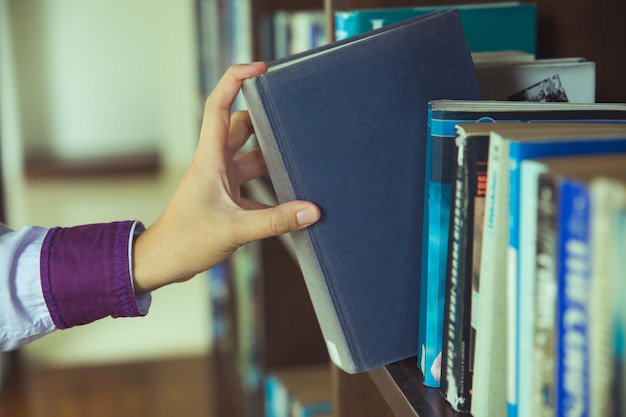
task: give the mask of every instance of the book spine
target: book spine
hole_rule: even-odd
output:
[[[481,326],[478,315],[480,300],[480,273],[482,254],[483,227],[485,210],[485,199],[487,187],[487,172],[489,141],[487,137],[480,137],[473,141],[472,161],[470,178],[472,187],[471,194],[473,198],[472,216],[470,224],[471,232],[467,238],[471,238],[466,261],[467,267],[466,271],[467,279],[471,281],[469,325],[470,323],[469,360],[470,378],[473,378],[476,336]],[[472,392],[473,385],[469,391]]]
[[[430,196],[432,193],[430,185],[430,172],[432,161],[432,105],[429,101],[428,105],[427,124],[427,134],[425,168],[425,180],[427,184],[424,188],[424,198],[422,240],[422,254],[421,277],[426,277],[420,280],[420,310],[418,334],[418,341],[417,364],[423,375],[425,386],[433,386],[428,384],[427,379],[431,378],[435,380],[436,388],[439,384],[439,380],[432,377],[431,373],[427,369],[427,338],[429,321],[427,317],[429,312],[428,293],[429,282],[428,275],[429,231],[430,225],[429,217],[430,209]]]
[[[479,315],[479,325],[482,330],[478,332],[476,340],[475,368],[473,380],[472,415],[507,415],[507,389],[511,384],[508,378],[508,357],[507,322],[508,316],[506,269],[506,244],[508,240],[507,213],[508,167],[507,163],[508,147],[498,136],[489,138],[487,186],[483,232],[480,275],[481,287],[480,295],[481,307],[478,311]]]
[[[535,333],[535,281],[536,259],[537,233],[538,191],[539,175],[547,169],[543,163],[535,160],[525,160],[521,162],[520,189],[520,201],[523,201],[523,206],[520,210],[519,223],[519,251],[518,258],[519,284],[518,297],[519,301],[518,312],[524,312],[519,317],[518,341],[519,345],[519,356],[517,360],[521,364],[533,364]],[[522,366],[518,378],[519,395],[518,400],[519,408],[518,412],[519,416],[533,416],[531,408],[536,370],[536,366]]]
[[[518,147],[516,143],[511,143],[509,150],[509,185],[508,228],[507,267],[506,271],[508,296],[510,325],[509,334],[511,368],[510,369],[514,392],[513,401],[510,401],[509,416],[516,417],[526,417],[519,409],[527,405],[520,402],[520,376],[521,372],[520,353],[520,310],[519,250],[520,184],[520,169],[521,159],[518,154]]]
[[[557,192],[556,187],[551,177],[543,175],[539,178],[537,217],[536,267],[535,274],[536,283],[535,290],[536,294],[534,309],[536,313],[533,358],[532,364],[535,368],[532,395],[531,414],[538,417],[549,417],[554,415],[555,381],[555,357],[554,353],[556,289],[556,246],[557,224]]]
[[[479,282],[480,256],[482,229],[482,220],[484,213],[484,199],[486,188],[486,177],[488,142],[486,137],[467,140],[463,137],[457,138],[458,154],[453,216],[450,245],[451,250],[448,265],[449,284],[448,289],[448,304],[457,307],[448,311],[448,343],[445,367],[447,382],[445,393],[446,397],[456,411],[470,412],[471,403],[474,345],[476,331],[475,320]]]
[[[626,193],[623,184],[606,178],[601,178],[593,181],[590,187],[592,209],[591,226],[591,242],[592,254],[591,269],[592,273],[589,305],[590,357],[589,369],[590,399],[590,417],[611,416],[617,409],[614,402],[614,397],[620,397],[613,388],[616,384],[614,377],[618,363],[615,359],[616,348],[614,343],[606,343],[615,339],[614,328],[616,302],[622,304],[623,289],[620,283],[622,269],[618,267],[618,259],[622,257],[619,247],[620,235],[618,217],[626,202]]]
[[[613,413],[606,414],[613,417],[620,417],[626,415],[626,306],[623,300],[623,294],[626,293],[626,280],[624,280],[622,274],[612,276],[613,297],[611,298],[612,304],[611,326],[613,331],[612,343],[614,364],[612,375],[612,389],[610,395],[613,406]],[[622,271],[626,270],[626,259],[623,255],[626,251],[626,210],[623,205],[617,212],[612,220],[612,224],[616,232],[616,238],[614,242],[614,249],[616,253],[614,267],[618,271]]]
[[[442,346],[448,239],[450,220],[450,205],[456,160],[456,148],[453,136],[441,134],[442,130],[429,124],[429,132],[427,145],[426,172],[427,184],[426,188],[422,246],[422,276],[420,293],[422,310],[420,314],[420,348],[418,363],[424,376],[424,385],[439,388],[441,375],[440,369]],[[454,127],[455,121],[445,121]]]
[[[448,243],[448,262],[446,288],[446,294],[442,356],[441,384],[440,390],[453,409],[458,410],[463,408],[466,398],[463,394],[463,387],[465,383],[463,379],[463,368],[462,341],[464,300],[461,294],[465,293],[466,289],[465,283],[460,277],[462,261],[461,256],[463,252],[463,232],[464,216],[467,210],[467,201],[464,194],[463,174],[458,173],[454,186],[453,202],[452,207],[450,233]],[[461,171],[463,167],[457,166],[457,171]]]
[[[558,230],[557,279],[558,286],[557,295],[556,404],[556,415],[571,416],[587,416],[589,411],[589,313],[588,309],[590,285],[590,253],[589,240],[590,200],[588,189],[585,185],[564,178],[559,187],[559,204],[558,208],[561,220]]]

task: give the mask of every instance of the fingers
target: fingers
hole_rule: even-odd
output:
[[[254,130],[248,111],[237,111],[231,116],[230,123],[230,131],[227,146],[227,153],[229,157],[234,156],[245,144],[254,132]]]
[[[291,201],[274,207],[253,211],[246,211],[246,221],[248,224],[242,229],[247,232],[243,239],[245,243],[252,241],[259,240],[280,235],[305,228],[313,224],[319,220],[321,215],[319,208],[312,203],[304,201]]]
[[[258,62],[249,64],[239,64],[231,66],[224,74],[208,98],[205,104],[199,147],[202,153],[215,155],[215,152],[220,152],[226,148],[229,136],[231,111],[232,105],[240,90],[244,79],[253,77],[264,73],[267,69],[267,64],[263,62]]]
[[[237,177],[240,184],[245,183],[262,175],[267,172],[266,164],[260,149],[257,148],[240,156],[235,159],[237,166]]]

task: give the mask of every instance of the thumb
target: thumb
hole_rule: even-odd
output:
[[[313,224],[319,220],[321,215],[319,208],[315,204],[305,201],[291,201],[273,207],[257,210],[251,210],[246,212],[247,216],[247,220],[245,229],[247,236],[244,236],[244,240],[249,241],[259,240],[284,234],[289,232],[303,229]]]

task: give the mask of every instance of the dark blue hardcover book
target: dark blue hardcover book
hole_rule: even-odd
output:
[[[322,218],[316,225],[292,235],[297,255],[332,361],[345,371],[352,373],[364,371],[416,355],[418,347],[419,302],[428,101],[438,99],[481,99],[481,94],[458,12],[452,10],[411,19],[272,63],[267,73],[244,81],[243,91],[278,200],[303,199],[313,201],[321,208]]]
[[[428,112],[428,128],[425,182],[423,238],[422,249],[422,274],[421,289],[418,364],[424,375],[424,382],[427,386],[438,387],[440,382],[440,369],[438,365],[441,357],[442,347],[446,270],[454,169],[456,165],[455,126],[459,124],[472,123],[505,122],[588,122],[602,120],[612,121],[619,120],[626,121],[626,104],[580,103],[541,103],[502,101],[434,100],[429,103]]]

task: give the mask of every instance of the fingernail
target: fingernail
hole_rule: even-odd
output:
[[[308,207],[297,212],[296,215],[297,223],[301,226],[307,226],[312,224],[316,222],[319,218],[318,212],[314,208]]]

